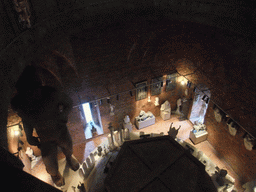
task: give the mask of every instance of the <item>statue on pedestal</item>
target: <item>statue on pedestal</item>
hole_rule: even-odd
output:
[[[124,123],[126,124],[130,123],[130,119],[128,115],[126,115],[124,119]]]
[[[177,129],[174,127],[172,127],[173,123],[172,122],[168,132],[168,135],[174,139],[175,139],[178,134],[178,132],[181,127],[180,125],[178,129]]]
[[[53,87],[47,86],[42,86],[42,83],[37,74],[34,66],[27,66],[23,72],[16,85],[17,93],[11,101],[12,108],[17,111],[22,120],[28,143],[31,145],[38,146],[41,151],[43,161],[46,167],[47,172],[51,175],[53,181],[57,186],[61,186],[65,184],[64,179],[58,170],[57,147],[60,147],[66,157],[66,160],[71,169],[75,171],[79,169],[79,163],[76,158],[72,155],[73,151],[72,140],[66,125],[68,121],[68,115],[72,108],[72,101],[69,96]],[[33,130],[35,127],[38,137],[33,137]]]
[[[206,131],[206,125],[201,123],[197,123],[196,121],[196,123],[193,127],[193,133],[196,133]]]
[[[159,106],[159,97],[156,97],[155,100],[155,106]]]

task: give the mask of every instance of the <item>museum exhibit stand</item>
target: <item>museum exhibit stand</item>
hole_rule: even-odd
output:
[[[141,129],[149,126],[155,124],[155,117],[152,112],[148,111],[147,114],[145,111],[141,111],[139,115],[139,116],[136,117],[135,120],[136,127],[139,129]]]
[[[207,140],[208,133],[206,129],[206,126],[203,124],[199,123],[194,125],[193,126],[193,130],[190,131],[190,133],[189,137],[191,141],[195,144],[197,144],[206,140]]]
[[[160,115],[163,120],[167,120],[170,119],[171,115],[171,107],[169,101],[165,101],[161,106],[160,111]]]

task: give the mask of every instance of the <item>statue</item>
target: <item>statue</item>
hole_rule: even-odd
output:
[[[225,186],[223,190],[224,191],[229,191],[226,189],[232,189],[232,188],[234,185],[234,181],[235,181],[232,177],[228,175],[227,170],[217,168],[217,171],[215,171],[215,180],[219,186]]]
[[[130,119],[128,115],[126,115],[124,119],[124,123],[126,124],[130,123]]]
[[[215,120],[219,123],[222,121],[223,117],[223,115],[221,111],[220,112],[220,108],[219,110],[216,106],[216,108],[214,108],[214,112]]]
[[[155,100],[155,106],[159,106],[159,97],[156,97]]]
[[[113,116],[114,114],[114,108],[115,106],[111,104],[110,105],[110,116]]]
[[[72,146],[72,140],[66,125],[68,121],[68,115],[72,108],[72,102],[71,98],[62,92],[50,86],[42,86],[42,83],[36,72],[36,68],[32,66],[27,66],[21,75],[16,85],[17,93],[11,101],[12,108],[17,111],[22,120],[28,143],[31,145],[38,146],[41,151],[43,161],[46,167],[47,172],[51,175],[53,181],[57,186],[61,186],[65,184],[64,179],[58,170],[57,147],[60,147],[66,157],[66,160],[71,169],[75,171],[79,169],[79,163],[76,158],[72,155],[73,151]],[[33,137],[33,128],[35,128],[39,137]]]
[[[182,98],[179,98],[177,101],[177,108],[175,113],[178,115],[181,115],[182,114],[181,110],[182,102],[183,102]]]
[[[201,132],[206,130],[206,125],[201,123],[196,122],[196,123],[193,127],[193,133],[196,133]]]
[[[236,122],[231,121],[229,122],[227,122],[228,127],[229,131],[229,133],[233,136],[235,136],[237,132],[238,128],[238,126],[234,123]]]
[[[161,106],[160,110],[163,111],[170,113],[171,113],[171,108],[170,104],[168,100],[166,100]]]
[[[153,117],[153,114],[151,112],[147,112],[147,114],[145,111],[141,110],[139,116],[137,117],[138,121],[143,121],[147,119],[148,118]]]
[[[178,134],[178,132],[181,127],[180,125],[178,129],[177,129],[174,127],[172,127],[173,123],[172,122],[168,132],[168,135],[174,139],[175,139]]]
[[[256,140],[251,136],[247,133],[244,135],[244,145],[247,150],[252,151],[254,149],[256,149]]]

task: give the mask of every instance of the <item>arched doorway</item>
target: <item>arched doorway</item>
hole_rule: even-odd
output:
[[[197,122],[200,123],[204,123],[204,120],[205,116],[208,106],[209,101],[211,94],[209,89],[203,84],[198,84],[195,89],[193,103],[189,120],[194,124]]]

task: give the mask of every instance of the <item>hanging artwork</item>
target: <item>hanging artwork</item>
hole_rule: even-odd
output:
[[[142,81],[144,82],[137,83],[136,86],[136,99],[137,101],[140,100],[147,98],[147,81]]]
[[[251,151],[256,148],[256,140],[253,138],[247,133],[246,133],[244,137],[244,144],[246,149],[250,151]]]
[[[167,75],[166,80],[166,91],[170,91],[175,89],[176,88],[177,80],[178,75],[179,77],[178,73],[172,73],[174,74]]]
[[[215,119],[219,124],[221,122],[223,118],[223,114],[221,110],[215,106],[214,105],[214,109],[213,107]]]
[[[231,120],[228,120],[227,124],[228,126],[229,133],[233,136],[235,136],[237,132],[238,126],[235,124],[236,123]]]
[[[156,78],[152,79],[151,92],[152,97],[153,95],[157,95],[161,94],[162,88],[162,86],[161,86],[163,82],[163,81],[162,77],[158,77],[160,78]]]

